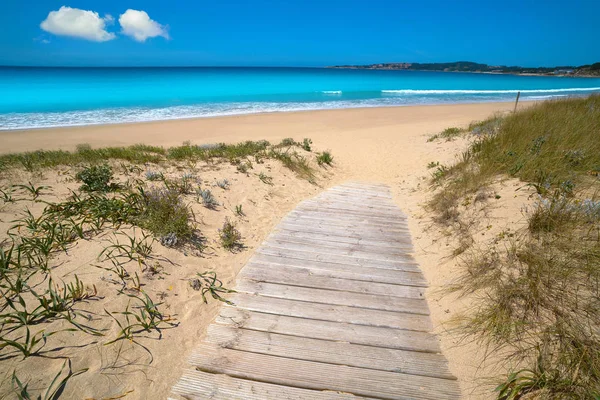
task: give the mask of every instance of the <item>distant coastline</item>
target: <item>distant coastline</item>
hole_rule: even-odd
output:
[[[422,71],[445,72],[464,72],[475,73],[502,74],[544,76],[564,76],[587,77],[600,77],[600,62],[592,64],[579,66],[534,67],[506,66],[496,66],[466,61],[457,61],[459,62],[439,63],[412,63],[406,62],[386,63],[382,63],[362,65],[344,65],[330,66],[326,68],[342,69],[383,70],[403,70]]]

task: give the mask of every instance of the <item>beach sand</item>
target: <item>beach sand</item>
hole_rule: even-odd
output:
[[[434,325],[453,373],[459,378],[465,398],[491,398],[490,392],[482,393],[479,380],[491,369],[481,368],[482,353],[474,344],[458,344],[458,338],[447,331],[447,321],[469,305],[442,295],[438,291],[452,279],[456,263],[448,257],[447,241],[439,239],[444,234],[433,227],[423,207],[430,196],[428,163],[451,164],[468,143],[464,140],[427,142],[428,137],[448,127],[466,127],[471,121],[484,119],[495,113],[512,112],[513,103],[472,104],[353,109],[264,114],[130,124],[60,128],[36,130],[0,132],[0,153],[30,151],[41,149],[74,149],[77,144],[87,143],[94,147],[129,145],[139,143],[151,145],[174,146],[186,141],[196,144],[266,139],[275,143],[288,136],[298,140],[311,138],[316,150],[332,150],[335,167],[321,178],[320,183],[326,187],[350,180],[383,183],[390,186],[396,202],[409,217],[409,224],[415,247],[415,256],[431,286],[428,292],[428,300]],[[314,195],[321,189],[305,182],[290,181],[289,173],[274,165],[271,172],[276,184],[272,189],[256,186],[256,180],[236,179],[234,183],[236,195],[226,200],[233,206],[250,198],[256,201],[241,229],[247,241],[247,251],[226,259],[201,261],[214,265],[215,271],[222,272],[226,285],[235,283],[235,275],[280,219],[301,201]],[[187,354],[201,338],[203,331],[215,314],[219,304],[215,301],[206,311],[201,305],[195,306],[201,299],[197,295],[181,303],[177,310],[183,317],[181,326],[164,334],[171,346],[153,346],[155,360],[150,375],[154,381],[145,386],[143,376],[133,378],[139,388],[127,398],[145,398],[151,393],[153,398],[165,398],[184,367]],[[222,221],[221,216],[206,216],[206,223],[214,231]],[[179,255],[176,260],[189,270],[200,268]],[[178,282],[176,287],[189,294],[186,283]],[[82,386],[86,384],[77,377],[73,380]],[[187,275],[178,272],[176,276],[182,280]],[[193,313],[202,313],[203,317],[194,317]],[[225,174],[232,175],[236,172],[232,169]],[[80,255],[83,261],[90,255]]]

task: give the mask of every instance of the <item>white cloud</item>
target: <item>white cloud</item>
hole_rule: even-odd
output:
[[[149,38],[161,36],[169,40],[169,36],[166,27],[151,19],[145,11],[141,11],[129,9],[124,14],[120,15],[119,22],[122,28],[122,33],[131,37],[140,42],[144,42]]]
[[[97,12],[84,10],[63,6],[57,11],[51,11],[46,18],[40,25],[43,30],[55,35],[75,37],[93,41],[102,42],[114,39],[116,35],[105,30],[106,25],[113,22],[114,18],[109,15],[101,18]]]

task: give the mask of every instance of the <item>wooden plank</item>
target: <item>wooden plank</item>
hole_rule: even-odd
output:
[[[399,245],[394,247],[390,246],[385,247],[380,246],[360,244],[358,240],[355,240],[356,243],[333,242],[329,240],[317,239],[312,237],[312,235],[303,235],[291,236],[278,234],[267,238],[267,243],[278,244],[301,244],[310,248],[319,248],[323,247],[328,248],[333,248],[350,251],[350,250],[359,251],[365,253],[370,253],[390,255],[403,255],[409,253],[411,248],[405,245],[401,246]]]
[[[281,240],[288,239],[306,239],[329,243],[333,245],[342,244],[350,244],[363,245],[379,249],[404,249],[408,252],[413,248],[409,240],[395,242],[371,240],[358,237],[336,236],[329,234],[306,233],[295,231],[276,231],[269,236],[269,238],[274,237],[280,238]]]
[[[267,399],[288,400],[367,400],[367,397],[358,397],[348,393],[303,389],[236,378],[227,375],[204,372],[196,370],[186,370],[173,389],[174,393],[191,400],[263,400]]]
[[[393,215],[402,220],[406,220],[406,215],[393,204],[388,204],[369,200],[358,203],[350,197],[330,195],[329,196],[318,199],[306,201],[300,204],[296,210],[301,210],[306,207],[311,208],[324,206],[330,208],[338,208],[338,207],[370,212],[372,211],[386,213]]]
[[[206,340],[221,347],[244,351],[332,364],[345,365],[363,368],[448,379],[456,379],[449,371],[447,362],[443,356],[439,354],[415,352],[366,346],[347,343],[276,334],[242,329],[238,329],[213,323],[208,329]],[[198,362],[199,355],[194,352],[190,358],[190,363],[194,365]]]
[[[272,254],[257,252],[249,261],[255,263],[269,262],[281,265],[285,265],[315,269],[321,269],[341,271],[347,271],[355,273],[359,273],[368,275],[372,274],[376,275],[380,273],[385,274],[383,270],[395,272],[411,272],[419,274],[420,279],[422,275],[416,264],[406,263],[400,264],[391,268],[386,266],[382,267],[375,265],[365,265],[351,264],[343,262],[339,262],[312,260],[307,260],[302,258],[282,257],[276,254]],[[415,283],[415,285],[425,286],[425,281],[422,279],[423,284]]]
[[[377,276],[354,273],[343,271],[335,271],[308,269],[301,266],[297,267],[264,263],[257,264],[251,263],[242,270],[239,277],[260,282],[265,282],[298,286],[303,287],[311,287],[336,291],[341,291],[418,299],[424,298],[425,283],[420,286],[408,278],[405,282],[402,277],[381,274]]]
[[[396,260],[401,261],[410,262],[415,259],[411,255],[405,252],[401,253],[391,254],[386,252],[361,250],[354,248],[342,248],[335,246],[321,246],[315,245],[309,246],[305,245],[307,244],[273,240],[269,240],[262,245],[262,249],[289,251],[317,253],[321,255],[337,255],[365,259],[372,261],[382,261],[395,262]]]
[[[226,374],[234,377],[306,389],[340,391],[357,395],[395,400],[416,399],[456,399],[460,394],[456,382],[444,379],[413,375],[300,360],[227,349],[206,343],[198,348],[198,369],[207,372]]]
[[[334,231],[316,227],[306,226],[285,226],[280,223],[275,229],[275,234],[282,232],[285,234],[305,234],[326,236],[336,238],[357,239],[363,241],[369,241],[383,243],[387,243],[391,245],[398,243],[411,244],[411,238],[407,235],[401,236],[397,235],[381,234],[373,234],[362,232]]]
[[[397,216],[404,220],[406,219],[405,214],[401,211],[392,203],[388,204],[374,201],[370,201],[358,203],[350,197],[343,196],[327,195],[329,196],[303,202],[295,209],[300,210],[306,207],[310,208],[324,206],[331,208],[337,208],[339,207],[371,212],[371,211],[387,213]]]
[[[358,227],[365,229],[375,228],[388,230],[392,232],[408,232],[408,228],[407,223],[391,221],[383,221],[360,217],[359,218],[353,217],[343,218],[345,217],[337,216],[327,213],[312,213],[292,212],[285,217],[284,220],[292,220],[303,221],[310,224],[318,221],[326,225],[338,226],[340,225],[345,226]]]
[[[215,322],[239,328],[317,339],[338,341],[378,347],[433,353],[440,353],[439,345],[435,336],[427,332],[404,330],[391,328],[360,325],[327,321],[318,321],[301,318],[255,312],[232,307],[223,307]]]
[[[417,265],[412,257],[408,255],[399,257],[399,261],[387,260],[379,258],[369,258],[368,256],[360,257],[344,254],[341,250],[336,255],[333,251],[322,249],[318,252],[306,251],[297,249],[293,249],[289,246],[279,248],[274,246],[262,246],[255,252],[259,254],[271,255],[283,258],[290,258],[315,261],[337,263],[347,265],[369,266],[373,267],[393,269],[400,269],[406,265]]]
[[[234,303],[234,307],[256,312],[302,318],[318,321],[329,321],[359,325],[400,329],[414,331],[428,332],[432,330],[432,326],[429,316],[405,312],[396,312],[370,309],[330,304],[324,304],[307,301],[290,300],[285,298],[267,297],[244,293],[236,293],[227,298]]]
[[[384,219],[393,218],[394,216],[387,213],[383,213],[372,211],[362,209],[364,208],[356,207],[356,208],[348,206],[336,206],[320,205],[314,204],[316,205],[302,205],[298,208],[299,210],[310,211],[333,212],[337,212],[349,215],[350,216],[372,218],[377,218]],[[401,220],[404,215],[397,213],[399,214],[395,214],[396,219]]]
[[[373,227],[367,229],[363,228],[349,228],[339,227],[323,224],[315,224],[303,223],[295,221],[289,221],[284,218],[276,228],[278,230],[285,229],[308,232],[326,233],[330,233],[334,235],[344,235],[350,237],[357,237],[380,240],[397,240],[401,239],[407,242],[411,239],[408,232],[391,232],[385,229]]]
[[[273,297],[285,299],[326,304],[348,306],[367,309],[411,313],[425,315],[429,315],[429,310],[425,299],[411,299],[396,297],[341,291],[334,293],[330,290],[306,287],[292,286],[281,284],[262,282],[258,282],[245,279],[238,279],[236,286],[236,291],[248,293],[265,297]]]
[[[377,191],[357,185],[348,185],[344,186],[338,186],[330,188],[324,193],[326,194],[331,192],[350,193],[348,194],[368,196],[379,197],[386,199],[391,199],[392,197],[389,192],[381,191]]]
[[[289,213],[287,217],[300,217],[310,219],[321,218],[325,221],[333,222],[356,223],[370,224],[374,226],[383,227],[387,227],[397,229],[407,229],[407,222],[403,220],[392,217],[381,218],[358,216],[341,213],[336,213],[326,212],[321,210],[317,211],[305,210],[298,210]]]
[[[343,192],[356,193],[365,195],[378,196],[386,198],[391,198],[391,194],[389,190],[384,190],[377,188],[373,187],[365,186],[361,184],[344,184],[342,185],[338,185],[330,188],[325,191],[324,194],[337,191]]]

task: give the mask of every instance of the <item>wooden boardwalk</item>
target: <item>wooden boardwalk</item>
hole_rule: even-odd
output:
[[[240,273],[232,300],[235,306],[224,305],[215,323],[209,326],[206,337],[189,359],[191,366],[173,389],[173,393],[191,399],[456,399],[460,396],[457,382],[450,372],[434,335],[424,294],[426,282],[411,254],[411,240],[405,216],[393,202],[386,186],[368,184],[349,183],[327,190],[315,198],[302,203],[283,220],[257,251]]]

